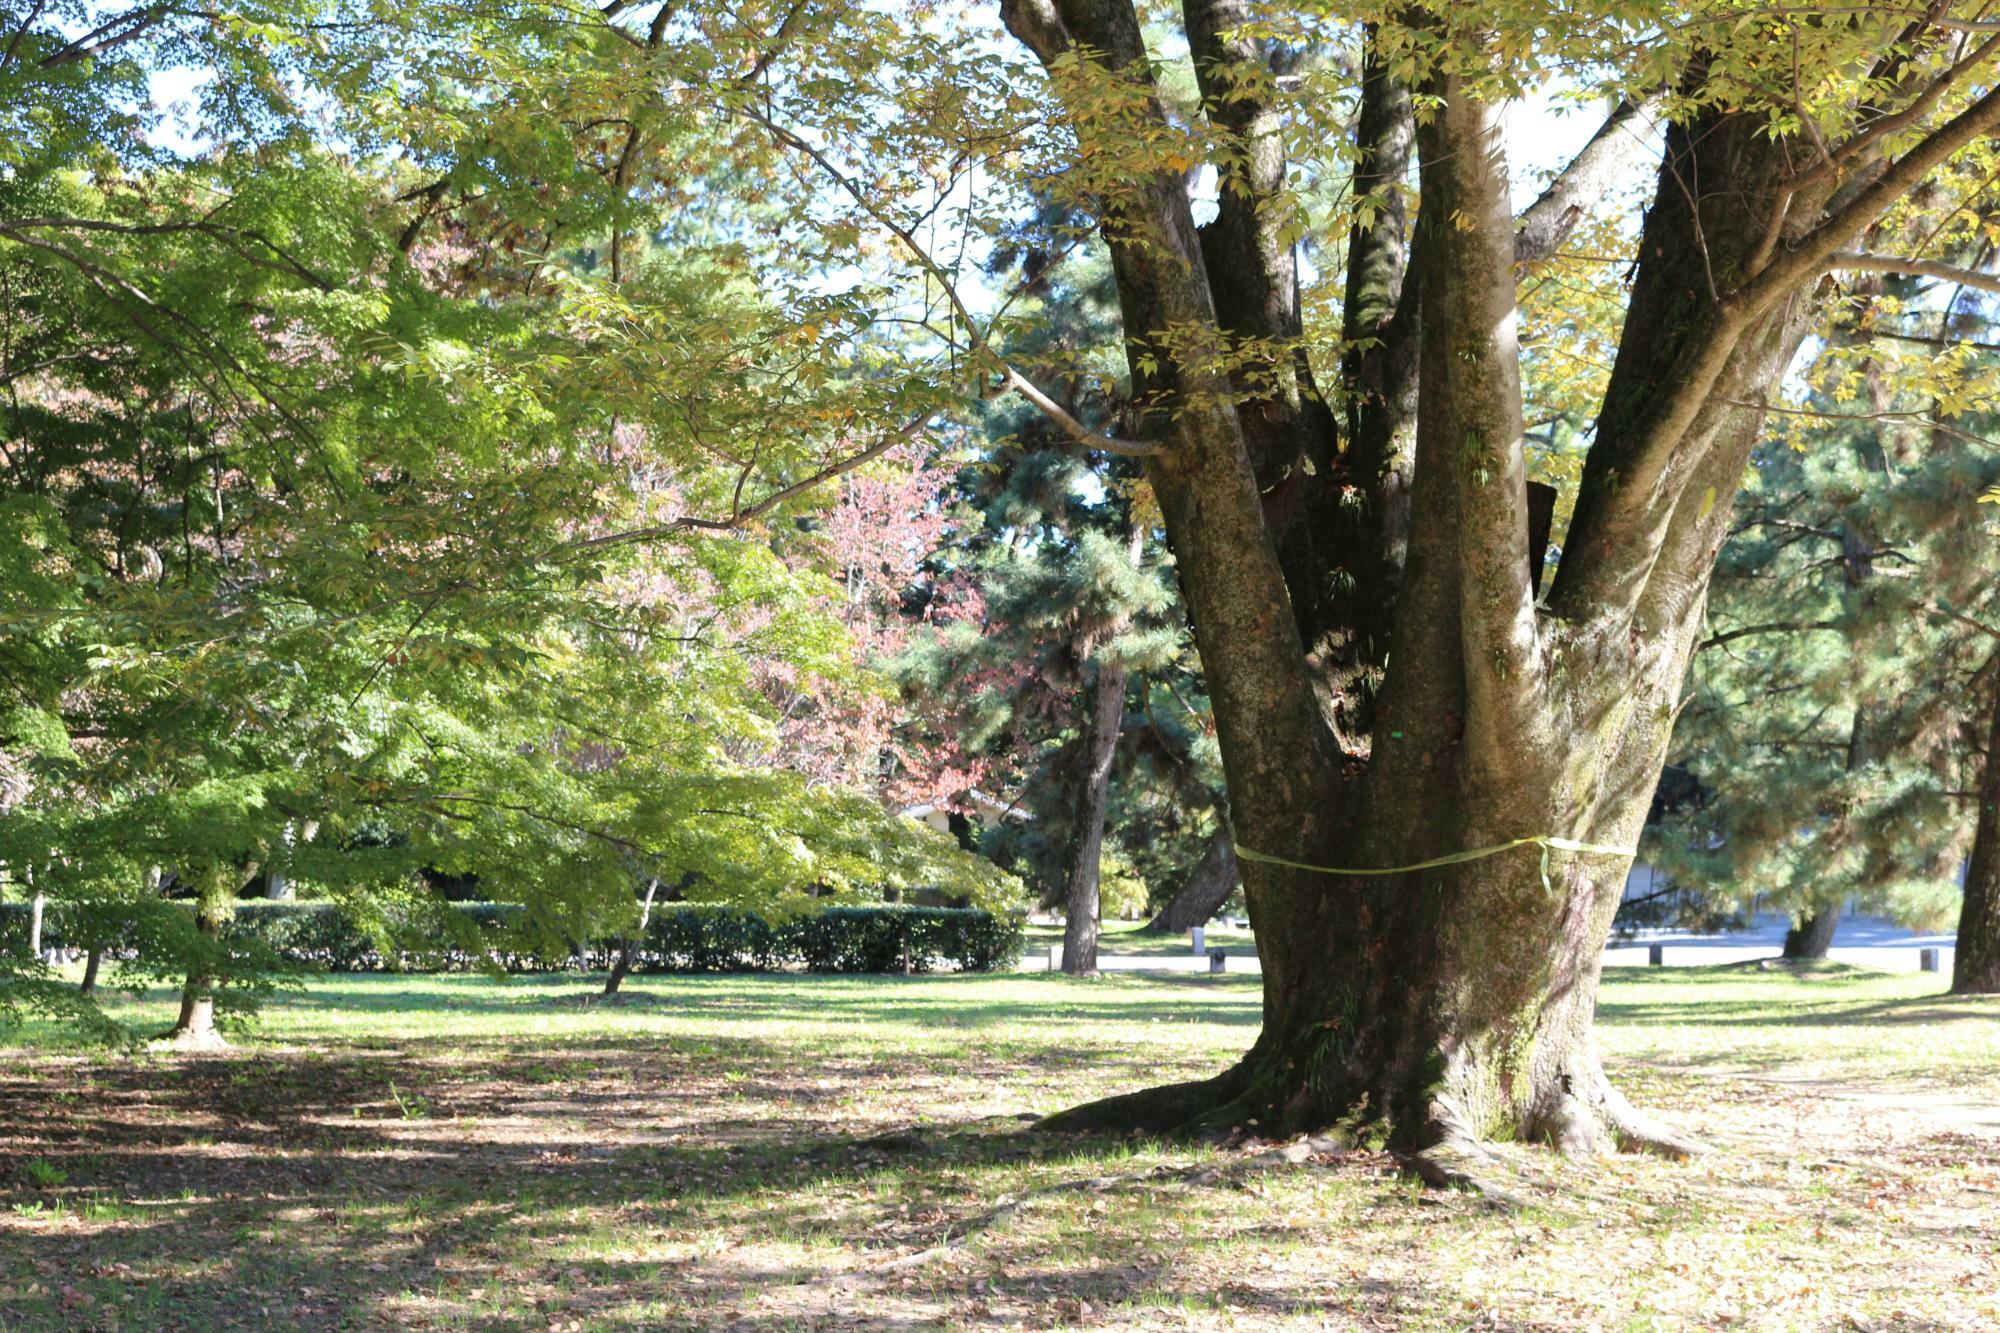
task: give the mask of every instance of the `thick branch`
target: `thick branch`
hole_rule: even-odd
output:
[[[1418,252],[1425,271],[1422,307],[1425,332],[1419,393],[1417,486],[1456,490],[1457,606],[1413,609],[1417,614],[1457,614],[1463,643],[1468,755],[1495,774],[1533,750],[1529,714],[1540,667],[1530,568],[1513,263],[1515,250],[1500,110],[1447,77],[1431,122],[1419,128],[1422,198],[1452,224],[1428,227],[1419,237]]]
[[[1572,160],[1535,201],[1516,218],[1515,262],[1532,264],[1549,258],[1569,235],[1588,208],[1617,182],[1620,176],[1651,149],[1647,135],[1657,113],[1658,103],[1623,101]]]

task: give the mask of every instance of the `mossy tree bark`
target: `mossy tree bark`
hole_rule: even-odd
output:
[[[179,1011],[175,1024],[161,1036],[161,1040],[183,1048],[198,1049],[220,1049],[227,1044],[215,1022],[215,997],[216,977],[205,964],[197,963],[190,971],[183,985]],[[196,928],[206,941],[216,941],[220,928],[220,906],[205,896],[196,908]]]
[[[1351,235],[1344,429],[1316,405],[1305,355],[1244,369],[1200,354],[1233,338],[1284,341],[1298,328],[1273,98],[1275,51],[1245,39],[1231,0],[1185,0],[1185,25],[1215,132],[1238,140],[1223,162],[1217,221],[1196,231],[1184,173],[1167,160],[1106,185],[1101,204],[1148,460],[1209,683],[1238,846],[1312,867],[1393,867],[1544,834],[1624,849],[1636,842],[1657,777],[1734,495],[1772,394],[1811,324],[1836,253],[1947,158],[2000,124],[2000,91],[1885,155],[1863,107],[1832,171],[1814,146],[1770,136],[1766,117],[1732,112],[1727,81],[1696,62],[1683,73],[1692,118],[1671,127],[1638,250],[1624,326],[1553,587],[1538,599],[1515,328],[1516,274],[1550,253],[1629,153],[1618,114],[1525,214],[1513,217],[1499,108],[1470,73],[1439,73],[1406,90],[1370,55],[1353,157],[1392,199],[1414,148],[1424,212],[1409,224],[1399,198]],[[1263,966],[1264,1030],[1243,1062],[1212,1080],[1120,1096],[1053,1117],[1051,1127],[1289,1132],[1372,1119],[1406,1150],[1526,1136],[1580,1151],[1608,1141],[1678,1154],[1692,1145],[1635,1113],[1606,1081],[1590,1032],[1602,954],[1630,857],[1517,848],[1460,864],[1385,878],[1343,877],[1245,858],[1244,887]],[[1042,59],[1082,146],[1129,162],[1135,125],[1174,142],[1131,0],[1004,0],[1006,25]],[[1485,35],[1453,30],[1453,48],[1481,50]],[[1895,51],[1871,77],[1899,72]]]
[[[220,931],[232,898],[247,885],[258,879],[260,867],[254,864],[239,866],[220,864],[209,867],[196,880],[195,926],[201,938],[182,988],[180,1007],[175,1024],[158,1039],[184,1050],[224,1049],[228,1045],[216,1023],[217,960],[221,956]]]

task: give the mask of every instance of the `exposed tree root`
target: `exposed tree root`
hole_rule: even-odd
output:
[[[1618,1091],[1607,1087],[1607,1095],[1600,1109],[1619,1149],[1624,1152],[1653,1154],[1675,1160],[1685,1160],[1711,1151],[1707,1144],[1637,1110]]]
[[[1434,1188],[1472,1192],[1492,1206],[1516,1209],[1526,1207],[1526,1200],[1497,1184],[1496,1169],[1501,1166],[1500,1160],[1482,1144],[1470,1139],[1453,1137],[1419,1152],[1399,1157],[1400,1165]]]
[[[218,1030],[211,1028],[202,1029],[198,1028],[190,1029],[176,1027],[159,1033],[149,1040],[149,1045],[155,1048],[183,1052],[217,1052],[231,1049],[230,1045]]]

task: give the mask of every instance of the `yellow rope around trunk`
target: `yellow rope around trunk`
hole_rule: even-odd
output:
[[[1541,872],[1544,888],[1549,890],[1549,851],[1558,850],[1582,853],[1636,857],[1638,849],[1591,843],[1545,834],[1519,838],[1482,848],[1454,853],[1403,866],[1388,868],[1334,868],[1303,863],[1265,854],[1236,844],[1235,851],[1239,858],[1248,861],[1298,870],[1341,876],[1390,876],[1473,861],[1525,846],[1542,847]]]

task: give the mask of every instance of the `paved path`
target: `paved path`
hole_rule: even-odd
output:
[[[1779,956],[1788,923],[1784,917],[1764,914],[1743,931],[1703,934],[1672,930],[1644,930],[1625,940],[1614,940],[1604,954],[1605,966],[1647,966],[1651,945],[1661,945],[1665,966],[1699,966],[1735,963]],[[1829,960],[1884,971],[1918,972],[1922,948],[1937,948],[1940,972],[1948,977],[1953,966],[1954,934],[1922,934],[1877,918],[1849,917],[1840,921]],[[1207,956],[1187,955],[1099,955],[1099,971],[1141,971],[1206,974],[1211,970]],[[1257,974],[1261,969],[1256,956],[1231,952],[1224,963],[1227,974]],[[1026,954],[1018,971],[1056,970],[1048,954]]]

